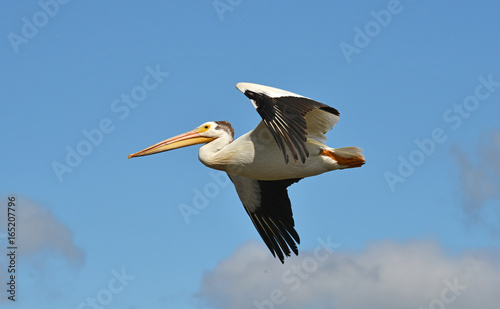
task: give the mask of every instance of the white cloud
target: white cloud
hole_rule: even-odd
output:
[[[23,269],[25,275],[27,267],[35,271],[32,275],[36,282],[44,281],[46,275],[53,272],[51,268],[54,263],[54,258],[62,258],[62,260],[69,262],[71,266],[80,267],[85,262],[85,255],[83,251],[74,244],[72,233],[66,225],[58,220],[51,211],[24,197],[17,195],[15,203],[16,227],[15,246],[17,246],[16,255],[16,260],[17,270]],[[7,230],[7,220],[1,220],[0,225],[1,241],[0,245],[4,248],[8,247]],[[7,196],[0,197],[3,204],[1,210],[7,216]],[[7,265],[8,260],[6,255],[0,256],[0,265]],[[0,274],[0,282],[4,282],[5,278]],[[51,271],[45,272],[46,267]],[[3,214],[1,217],[6,218]],[[4,275],[8,275],[6,271]]]
[[[59,254],[69,261],[77,265],[81,265],[84,261],[84,252],[74,244],[72,233],[66,225],[58,220],[49,209],[45,208],[34,202],[22,196],[17,196],[15,209],[16,219],[16,244],[18,247],[18,251],[21,256],[30,256],[42,252],[48,251],[50,255],[55,255]],[[6,222],[2,222],[0,225],[2,231],[6,231]],[[1,201],[8,201],[5,196]],[[7,212],[6,206],[4,211]]]
[[[478,147],[477,154],[477,163],[474,164],[472,160],[465,155],[464,152],[456,147],[452,148],[452,154],[456,157],[460,170],[460,177],[463,195],[463,202],[464,210],[469,217],[474,221],[479,220],[485,208],[488,201],[494,201],[498,205],[500,201],[500,131],[492,131]]]
[[[318,243],[318,247],[312,251],[301,252],[299,256],[286,260],[284,265],[272,257],[264,246],[254,243],[249,243],[236,250],[233,255],[218,264],[215,268],[204,275],[198,296],[215,308],[328,308],[371,309],[430,308],[497,308],[500,301],[498,290],[500,283],[500,265],[498,257],[494,258],[492,252],[466,252],[455,256],[446,255],[436,243],[426,241],[405,243],[396,243],[388,241],[374,244],[360,252],[346,252],[339,249],[330,252]]]

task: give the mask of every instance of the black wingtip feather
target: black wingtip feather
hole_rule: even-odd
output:
[[[283,264],[285,258],[290,256],[292,251],[297,256],[298,252],[297,244],[300,244],[300,239],[298,234],[294,228],[293,214],[291,208],[291,204],[287,192],[287,187],[301,179],[288,179],[276,181],[258,181],[261,189],[261,206],[253,212],[247,211],[255,227],[274,257],[278,257]]]

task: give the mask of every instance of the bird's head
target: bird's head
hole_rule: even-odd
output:
[[[207,143],[224,136],[230,137],[230,143],[234,136],[234,131],[228,121],[211,121],[202,124],[193,130],[170,138],[158,143],[138,152],[128,156],[129,159],[135,157],[144,156],[180,148],[193,145]]]

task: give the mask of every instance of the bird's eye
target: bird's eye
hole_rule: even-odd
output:
[[[210,129],[210,125],[209,124],[205,124],[207,125],[200,126],[198,130],[198,132],[202,133],[203,132],[208,131],[206,130]]]

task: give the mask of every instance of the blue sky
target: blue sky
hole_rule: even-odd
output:
[[[118,2],[45,0],[1,3],[0,17],[0,90],[2,94],[0,188],[1,282],[7,281],[6,208],[8,196],[16,196],[18,213],[17,301],[13,303],[2,290],[0,301],[5,308],[164,308],[394,308],[408,307],[495,308],[500,300],[493,288],[499,284],[500,204],[500,70],[499,5],[491,2],[369,1],[276,2],[235,0],[189,2],[173,1]],[[289,189],[297,231],[301,238],[298,257],[289,258],[284,266],[268,252],[225,175],[205,168],[197,159],[198,146],[128,161],[127,155],[211,120],[230,120],[238,136],[254,128],[260,119],[247,98],[234,87],[237,82],[253,82],[292,91],[338,108],[342,116],[326,142],[331,147],[357,146],[363,148],[368,163],[359,169],[337,171],[303,180]],[[180,210],[197,206],[196,213],[186,217]]]

